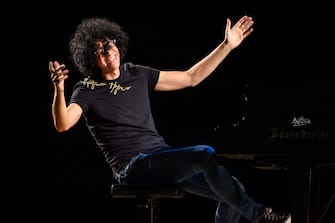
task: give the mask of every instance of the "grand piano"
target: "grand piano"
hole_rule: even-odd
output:
[[[242,100],[236,104],[235,115],[229,114],[226,119],[221,115],[227,113],[227,108],[218,109],[215,116],[218,121],[213,128],[211,141],[218,150],[219,155],[225,158],[251,161],[254,168],[271,171],[283,171],[288,176],[291,191],[294,197],[291,197],[292,203],[292,223],[322,223],[327,216],[335,216],[330,209],[334,210],[335,184],[335,112],[334,107],[335,85],[331,83],[273,83],[259,84],[247,84],[241,96]],[[327,183],[327,189],[323,187]]]

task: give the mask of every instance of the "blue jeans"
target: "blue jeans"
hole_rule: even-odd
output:
[[[212,147],[205,145],[196,145],[192,146],[179,148],[164,148],[148,154],[142,153],[135,157],[125,166],[119,170],[115,176],[116,180],[120,183],[139,184],[181,184],[185,191],[194,194],[214,200],[218,202],[215,218],[215,223],[239,223],[241,215],[253,223],[257,223],[263,213],[264,207],[253,200],[246,194],[242,184],[234,177],[230,175],[225,166],[218,162],[215,151]]]

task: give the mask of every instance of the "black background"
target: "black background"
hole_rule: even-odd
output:
[[[232,19],[233,24],[245,13],[255,19],[254,32],[236,49],[226,59],[211,76],[195,88],[171,93],[159,93],[153,96],[153,109],[159,130],[172,145],[203,143],[212,144],[213,130],[219,126],[228,129],[247,112],[243,95],[248,91],[254,113],[262,114],[267,119],[276,119],[271,112],[282,111],[292,111],[300,114],[320,112],[324,122],[332,126],[332,109],[334,92],[333,69],[333,20],[330,4],[319,1],[306,2],[280,1],[209,1],[204,2],[174,1],[156,1],[151,3],[144,1],[81,1],[10,2],[9,16],[3,19],[3,43],[6,71],[3,71],[2,98],[3,124],[1,165],[4,173],[3,181],[6,206],[12,218],[21,217],[47,221],[57,218],[63,219],[67,214],[75,219],[92,217],[98,222],[101,217],[124,217],[124,209],[129,210],[125,222],[133,221],[135,210],[132,202],[110,200],[109,185],[113,182],[108,167],[85,127],[83,120],[68,132],[59,134],[54,130],[50,113],[53,89],[49,78],[48,65],[49,60],[58,60],[66,64],[71,71],[67,86],[69,97],[71,88],[79,76],[70,63],[67,45],[70,35],[82,18],[92,16],[107,16],[120,23],[129,34],[130,38],[129,52],[125,60],[162,69],[186,69],[210,52],[222,40],[227,17]],[[227,160],[227,164],[246,186],[252,196],[281,209],[289,210],[292,197],[286,175],[280,172],[254,170],[249,162]],[[166,209],[174,211],[167,213],[162,211],[165,221],[213,222],[215,204],[208,200],[188,195],[186,199],[166,205]],[[327,181],[326,196],[334,193],[334,186]],[[246,148],[246,153],[256,153],[255,148]],[[335,217],[328,214],[325,221],[331,222]],[[327,147],[326,153],[334,153]]]

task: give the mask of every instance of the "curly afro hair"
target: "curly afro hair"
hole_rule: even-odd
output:
[[[94,54],[95,48],[95,44],[96,40],[111,39],[116,39],[116,44],[119,50],[120,54],[120,60],[122,61],[128,49],[128,43],[129,39],[128,34],[124,31],[120,25],[112,21],[108,18],[104,17],[94,17],[83,19],[75,31],[69,43],[69,47],[71,58],[74,64],[79,71],[81,73],[85,76],[95,76],[99,75],[100,71],[96,63],[96,58]]]

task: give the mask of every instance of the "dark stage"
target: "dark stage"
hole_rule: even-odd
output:
[[[68,40],[81,18],[93,16],[107,16],[120,23],[130,36],[129,50],[125,60],[162,69],[186,69],[207,54],[222,40],[227,16],[234,22],[245,13],[255,19],[254,31],[238,48],[233,51],[211,76],[195,88],[175,92],[154,94],[152,98],[152,106],[158,130],[171,145],[206,144],[214,146],[233,175],[241,180],[252,197],[271,206],[296,213],[295,223],[335,223],[335,153],[334,149],[335,133],[334,107],[335,85],[333,78],[333,59],[334,41],[331,33],[333,19],[330,4],[319,1],[297,4],[290,1],[260,2],[207,1],[202,3],[174,1],[156,1],[152,3],[140,1],[75,2],[63,1],[38,3],[27,1],[13,3],[13,20],[6,25],[10,51],[4,56],[9,63],[8,70],[3,73],[3,123],[1,163],[4,199],[3,212],[12,219],[30,219],[34,221],[72,220],[77,222],[90,219],[101,223],[103,218],[120,219],[124,222],[136,222],[136,208],[133,200],[110,198],[110,186],[114,181],[102,154],[89,134],[83,119],[76,127],[65,133],[57,133],[52,124],[51,109],[53,88],[47,64],[51,60],[58,60],[67,65],[71,73],[66,85],[69,95],[74,83],[80,78],[69,61]],[[161,200],[161,222],[214,222],[215,202],[188,194],[182,200]],[[308,125],[294,126],[304,121]]]

